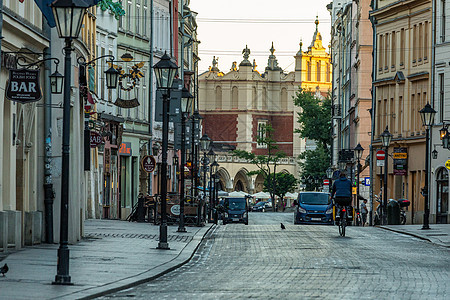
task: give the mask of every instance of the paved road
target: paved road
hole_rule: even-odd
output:
[[[407,236],[371,227],[349,227],[346,238],[340,237],[337,228],[332,226],[302,226],[292,224],[292,214],[252,213],[250,217],[250,225],[232,224],[217,227],[206,239],[192,261],[180,268],[152,282],[104,297],[104,299],[197,299],[241,299],[246,298],[269,299],[450,299],[450,252],[448,248],[438,246]],[[287,229],[282,231],[279,225],[280,221],[287,225]]]

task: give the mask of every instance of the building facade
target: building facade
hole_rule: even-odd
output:
[[[422,223],[424,212],[424,199],[421,193],[425,179],[425,129],[422,124],[419,112],[431,98],[431,86],[430,77],[432,70],[432,35],[431,30],[432,2],[426,0],[412,1],[373,1],[373,6],[370,15],[374,24],[375,56],[373,86],[373,103],[372,112],[374,119],[374,127],[372,133],[374,150],[382,148],[379,135],[387,128],[393,136],[387,154],[400,153],[406,153],[407,157],[405,164],[399,170],[398,163],[389,157],[387,170],[388,174],[387,187],[388,198],[398,199],[405,198],[412,202],[407,212],[407,223]],[[374,164],[373,173],[374,193],[379,193],[383,173]]]
[[[298,177],[299,173],[297,162],[298,155],[305,150],[306,142],[293,134],[299,125],[296,121],[296,113],[299,108],[294,106],[293,98],[300,87],[326,94],[331,87],[331,69],[329,63],[329,56],[322,45],[321,35],[316,28],[313,40],[307,51],[303,52],[301,48],[295,56],[295,72],[284,73],[277,61],[273,44],[270,50],[267,66],[261,74],[256,68],[255,61],[250,62],[250,51],[247,47],[243,50],[244,58],[238,66],[235,62],[227,72],[221,72],[215,57],[209,71],[199,75],[199,97],[200,113],[203,117],[202,130],[214,141],[214,151],[218,152],[218,157],[220,182],[219,186],[226,191],[243,191],[249,193],[255,193],[263,190],[263,179],[261,175],[248,177],[247,172],[256,171],[257,167],[233,156],[229,150],[236,149],[248,151],[257,154],[267,154],[267,149],[256,141],[263,126],[270,124],[274,130],[274,136],[279,150],[285,152],[286,156],[277,167],[276,172],[286,172]]]

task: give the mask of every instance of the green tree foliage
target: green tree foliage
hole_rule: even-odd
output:
[[[246,175],[250,176],[253,175],[260,174],[264,176],[264,178],[270,178],[268,185],[268,191],[271,195],[273,207],[275,204],[275,195],[276,195],[274,187],[276,186],[276,181],[273,181],[274,177],[270,175],[276,172],[276,168],[279,163],[280,159],[286,156],[285,152],[277,151],[278,147],[275,140],[273,136],[273,131],[272,125],[268,124],[264,126],[258,134],[257,142],[266,146],[267,151],[267,155],[257,155],[251,152],[246,151],[242,150],[233,150],[233,156],[244,159],[249,163],[253,164],[257,166],[258,170],[250,172]]]
[[[293,103],[301,108],[301,112],[298,113],[297,118],[298,123],[300,123],[300,128],[295,131],[295,132],[300,134],[300,137],[315,141],[319,144],[321,144],[324,149],[328,149],[331,144],[331,98],[329,93],[326,98],[322,100],[316,98],[313,92],[303,89],[299,89]]]
[[[273,189],[273,193],[281,199],[283,199],[287,192],[294,192],[298,182],[294,175],[287,173],[277,172],[279,173],[273,173],[269,176],[264,178],[264,191],[267,192]],[[273,184],[275,181],[277,185],[273,186]]]
[[[301,180],[306,186],[307,190],[313,190],[322,185],[322,178],[326,175],[326,170],[330,165],[330,147],[332,139],[331,134],[331,97],[329,93],[324,99],[317,99],[314,93],[300,88],[294,99],[294,104],[302,109],[298,114],[296,118],[301,127],[295,132],[300,134],[300,138],[304,138],[310,140],[314,140],[318,146],[313,150],[307,150],[299,156],[299,165],[301,169],[302,176]]]
[[[125,15],[125,11],[122,6],[122,5],[119,1],[115,2],[114,2],[111,0],[101,0],[97,5],[99,6],[102,11],[104,11],[108,10],[114,15],[115,19],[119,20],[120,16],[124,16]]]

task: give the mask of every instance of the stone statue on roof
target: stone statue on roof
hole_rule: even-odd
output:
[[[217,58],[214,56],[213,57],[212,66],[211,71],[219,72],[218,63],[218,59],[220,58],[215,59]]]
[[[229,70],[233,71],[237,71],[237,63],[235,60],[232,64],[231,69]]]
[[[240,66],[252,66],[251,62],[248,59],[251,52],[247,45],[246,44],[245,50],[244,48],[242,52],[244,59],[240,64]]]

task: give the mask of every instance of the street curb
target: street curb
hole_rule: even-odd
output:
[[[395,229],[382,226],[376,226],[379,228],[390,231],[406,235],[412,236],[419,239],[429,242],[436,245],[448,248],[450,248],[450,246],[435,241],[429,238],[409,232],[398,230]]]
[[[58,297],[53,299],[94,299],[109,294],[124,290],[156,279],[182,266],[191,260],[205,237],[214,227],[218,226],[214,224],[210,226],[201,228],[197,234],[193,237],[192,241],[187,244],[176,257],[169,261],[146,271],[140,274],[113,282],[105,285],[75,292],[70,294]],[[185,256],[184,254],[191,252]]]

